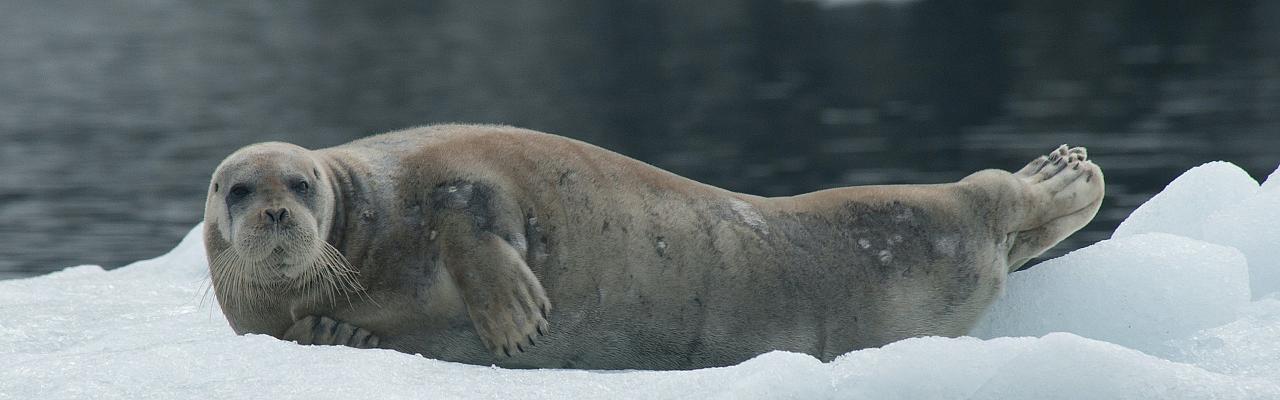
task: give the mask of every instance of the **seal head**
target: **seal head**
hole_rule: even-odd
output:
[[[352,290],[360,286],[351,276],[356,272],[342,255],[324,240],[331,229],[335,207],[335,194],[326,169],[307,149],[287,143],[271,142],[245,147],[232,154],[218,166],[211,181],[206,209],[206,223],[215,227],[226,248],[212,256],[212,273],[226,279],[214,279],[217,292],[236,304],[238,298],[252,295],[253,287],[276,286],[306,288],[315,295]]]

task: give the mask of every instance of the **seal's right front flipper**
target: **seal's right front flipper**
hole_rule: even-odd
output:
[[[358,348],[377,348],[381,340],[369,331],[346,322],[337,321],[328,317],[309,315],[297,321],[284,333],[281,339],[292,341],[305,345],[341,345]]]
[[[548,332],[547,316],[551,308],[549,300],[541,284],[516,249],[496,235],[488,232],[476,234],[464,234],[448,238],[443,250],[444,264],[460,289],[470,317],[477,332],[489,350],[499,357],[517,354],[526,350],[535,343],[536,338]]]

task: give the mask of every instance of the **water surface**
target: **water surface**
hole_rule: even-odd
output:
[[[244,144],[279,139],[313,148],[336,145],[365,135],[429,123],[461,121],[512,124],[579,138],[710,184],[759,195],[787,195],[842,185],[949,182],[981,168],[1014,169],[1061,143],[1087,146],[1108,175],[1108,198],[1096,221],[1051,252],[1051,256],[1104,238],[1127,213],[1183,170],[1207,161],[1229,159],[1261,178],[1280,162],[1276,111],[1280,111],[1280,69],[1274,36],[1279,7],[1246,1],[1172,8],[1164,14],[1141,19],[1120,5],[1081,6],[1098,14],[1057,12],[1051,6],[990,2],[966,10],[936,2],[825,8],[809,1],[597,2],[439,1],[299,2],[136,0],[72,1],[0,2],[0,278],[29,276],[85,263],[114,267],[164,253],[200,220],[209,175],[222,158]],[[1080,20],[1096,24],[1093,36],[1070,34]],[[1156,25],[1171,22],[1162,35],[1124,27]]]

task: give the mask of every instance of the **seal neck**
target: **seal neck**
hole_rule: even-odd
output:
[[[317,162],[327,171],[326,178],[332,193],[333,209],[328,231],[325,240],[336,248],[345,249],[345,236],[347,217],[351,211],[347,205],[352,203],[351,197],[357,195],[354,191],[347,188],[354,188],[352,180],[351,166],[345,164],[335,157],[331,157],[326,154],[318,153],[315,158]]]

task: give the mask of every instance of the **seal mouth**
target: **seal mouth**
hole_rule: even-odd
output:
[[[364,296],[365,289],[358,279],[359,273],[339,251],[327,242],[317,239],[312,231],[297,225],[270,224],[254,230],[252,235],[242,235],[237,242],[214,257],[210,265],[211,275],[215,289],[225,304],[240,309],[261,306],[265,299],[284,290],[296,291],[303,297],[318,302],[326,300],[335,305],[339,297],[346,297],[349,304],[351,295]]]
[[[310,260],[305,255],[316,253],[313,243],[318,241],[313,232],[295,224],[282,225],[278,224],[265,224],[243,232],[233,246],[241,258],[257,261],[266,264],[299,264]]]

